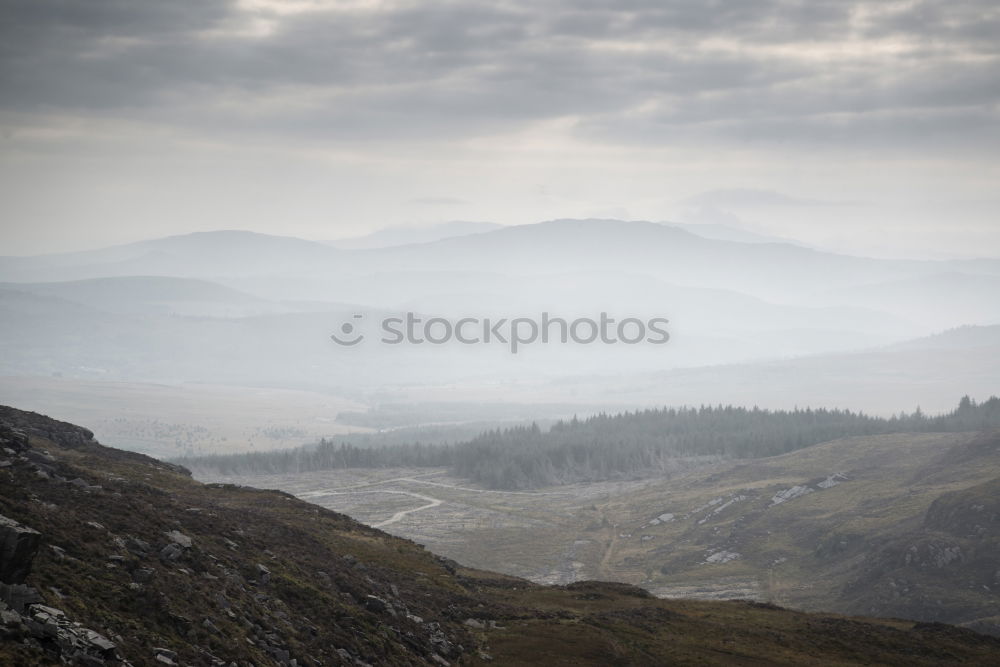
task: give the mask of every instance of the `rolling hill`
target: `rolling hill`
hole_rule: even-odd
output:
[[[309,269],[319,270],[337,261],[341,251],[321,243],[292,238],[241,231],[213,231],[167,237],[95,250],[30,257],[0,257],[0,279],[11,282],[40,282],[69,281],[122,276],[166,276],[209,279],[225,277],[294,272]]]
[[[64,282],[29,283],[0,283],[0,290],[15,291],[58,298],[108,313],[127,314],[171,314],[225,317],[237,314],[257,313],[268,308],[265,300],[208,281],[160,276],[127,276]]]
[[[1000,324],[1000,299],[995,295],[1000,294],[1000,276],[948,272],[895,281],[842,289],[816,297],[817,301],[864,308],[874,308],[920,324],[933,326],[937,322],[959,322],[985,324]]]
[[[706,238],[680,228],[655,223],[612,220],[558,220],[535,224],[505,227],[423,243],[379,248],[348,250],[299,239],[235,231],[205,232],[145,241],[101,250],[56,255],[0,258],[0,279],[10,282],[62,281],[128,275],[164,275],[215,280],[228,277],[236,288],[240,279],[272,277],[276,289],[304,290],[309,281],[324,280],[322,289],[333,289],[339,276],[398,271],[483,271],[511,275],[537,275],[572,272],[617,271],[636,273],[673,284],[743,291],[762,298],[779,301],[809,296],[821,291],[925,277],[964,269],[969,273],[996,274],[990,261],[952,262],[881,260],[828,253],[786,243],[748,243]],[[326,298],[352,301],[332,293]],[[302,298],[289,292],[283,298]]]
[[[452,237],[494,231],[502,226],[496,223],[484,222],[454,221],[427,226],[403,226],[389,227],[361,236],[325,241],[329,245],[343,249],[369,249],[431,242]]]

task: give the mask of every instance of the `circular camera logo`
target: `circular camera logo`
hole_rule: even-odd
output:
[[[340,345],[347,346],[353,346],[359,343],[364,339],[364,335],[360,333],[355,334],[356,328],[354,323],[350,322],[346,322],[340,326],[340,332],[343,338],[336,333],[331,334],[330,338]],[[360,314],[355,314],[352,319],[359,320],[364,316]]]

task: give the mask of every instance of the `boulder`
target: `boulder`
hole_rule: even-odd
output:
[[[192,538],[176,530],[165,532],[166,537],[173,543],[177,544],[184,548],[191,548],[192,544]]]
[[[134,580],[139,583],[145,583],[151,580],[155,574],[155,570],[148,568],[137,568],[132,574]]]
[[[140,556],[144,556],[150,552],[151,548],[150,544],[144,540],[129,535],[123,542],[124,547],[133,554]]]
[[[374,595],[367,595],[364,599],[364,606],[370,611],[377,613],[388,613],[394,616],[397,614],[390,603],[382,598]]]
[[[93,630],[87,629],[83,629],[78,632],[83,638],[87,650],[105,659],[113,658],[116,650],[116,645],[105,637]]]
[[[178,656],[176,652],[170,649],[161,647],[154,647],[152,650],[155,656],[163,655],[164,656],[172,661],[176,661]]]
[[[0,600],[11,609],[19,613],[24,613],[29,606],[41,602],[41,598],[36,589],[22,584],[5,584],[0,581]]]
[[[55,458],[48,452],[44,450],[36,450],[33,449],[25,451],[24,455],[28,460],[36,463],[49,464],[55,462]]]
[[[20,614],[13,610],[4,609],[0,611],[0,625],[8,627],[15,627],[21,624],[22,620]]]
[[[180,557],[183,552],[183,547],[175,543],[170,543],[164,547],[159,553],[160,559],[164,561],[173,561]]]
[[[11,584],[22,584],[30,571],[33,559],[38,549],[41,533],[0,514],[0,582]]]

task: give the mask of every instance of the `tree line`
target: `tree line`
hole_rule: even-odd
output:
[[[181,459],[176,462],[191,468],[225,474],[288,473],[331,469],[393,467],[448,467],[453,474],[495,489],[520,489],[568,483],[634,478],[673,471],[685,461],[713,458],[758,458],[785,453],[838,438],[904,432],[961,432],[1000,427],[1000,399],[994,396],[979,404],[965,395],[954,410],[938,416],[926,416],[920,409],[886,418],[846,410],[816,409],[772,410],[726,405],[651,409],[560,421],[543,431],[537,424],[488,430],[467,441],[453,444],[405,444],[380,447],[365,447],[324,439],[316,445],[281,451]]]

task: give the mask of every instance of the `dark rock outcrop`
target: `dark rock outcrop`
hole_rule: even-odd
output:
[[[32,604],[22,619],[30,637],[52,653],[58,655],[63,663],[99,666],[110,665],[129,665],[118,655],[116,645],[98,632],[81,626],[70,621],[62,610],[57,609],[40,604]]]
[[[957,536],[977,540],[997,536],[1000,532],[1000,477],[974,487],[946,494],[935,500],[926,513],[924,524],[927,528]]]
[[[72,424],[51,419],[37,413],[22,411],[0,405],[0,421],[9,429],[24,436],[24,445],[27,449],[27,436],[34,436],[47,439],[68,448],[77,448],[95,442],[93,432],[88,429]]]
[[[40,533],[7,517],[0,515],[0,582],[8,584],[22,584],[30,571],[32,562],[38,549],[41,537]]]

